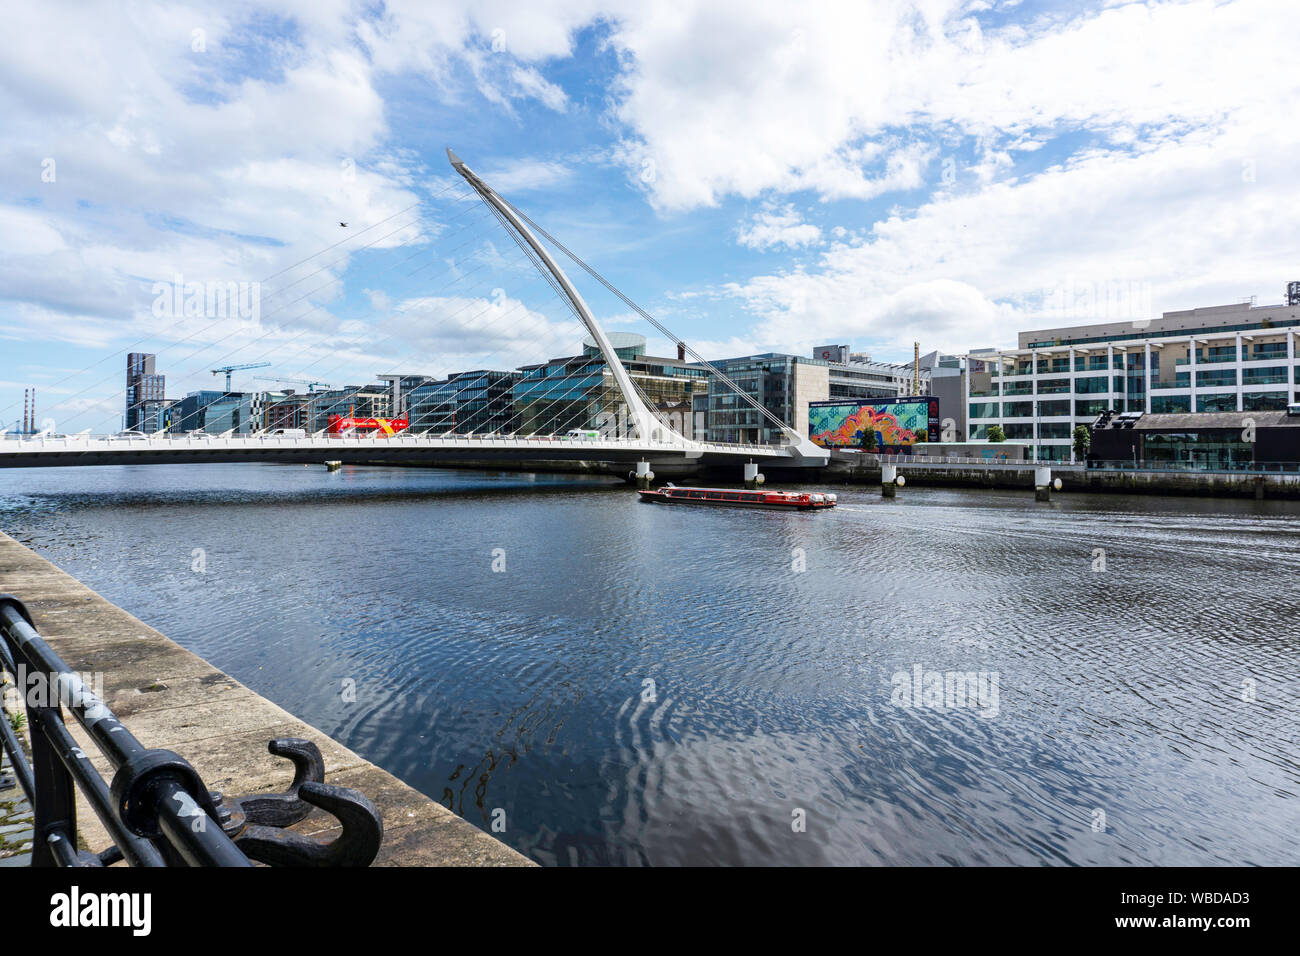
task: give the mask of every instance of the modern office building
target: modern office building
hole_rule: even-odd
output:
[[[236,434],[246,434],[256,429],[252,408],[253,396],[249,393],[200,390],[189,394],[171,406],[169,430],[176,433],[198,431],[218,435],[229,431]]]
[[[436,378],[430,376],[387,373],[376,376],[381,380],[389,384],[390,394],[388,407],[391,416],[395,418],[405,417],[411,420],[410,393],[415,389],[428,384],[438,382]]]
[[[945,354],[936,351],[920,357],[922,375],[929,383],[928,392],[939,400],[941,413],[940,434],[945,437],[945,441],[960,442],[966,434],[965,370],[962,356]]]
[[[1197,414],[1283,410],[1296,400],[1300,374],[1297,364],[1297,331],[1300,327],[1300,283],[1290,284],[1285,303],[1261,307],[1249,302],[1164,313],[1158,318],[1021,332],[1017,349],[974,351],[965,356],[964,405],[968,412],[967,439],[984,441],[991,425],[1000,425],[1007,438],[1031,443],[1039,460],[1071,460],[1073,431],[1077,424],[1092,425],[1103,412],[1140,411],[1149,414]]]
[[[807,436],[810,403],[835,399],[882,398],[911,393],[914,367],[889,363],[841,361],[850,357],[848,345],[816,347],[813,357],[769,353],[715,361],[711,364],[786,425]],[[711,383],[705,427],[707,441],[776,443],[781,431],[736,391],[719,380]]]
[[[521,372],[511,371],[478,370],[453,374],[443,381],[426,381],[407,390],[404,395],[410,430],[415,433],[430,432],[437,434],[452,432],[460,434],[510,434],[518,431],[519,416],[514,406],[513,389],[522,376]]]
[[[225,393],[217,390],[203,390],[189,393],[177,403],[173,411],[170,431],[177,433],[185,433],[203,429],[203,424],[206,418],[206,409],[209,404],[222,398]]]
[[[388,384],[346,385],[341,388],[317,392],[309,396],[307,407],[307,429],[312,432],[322,431],[328,428],[330,416],[369,418],[393,418],[391,402],[392,390]]]
[[[155,422],[165,402],[165,376],[155,373],[155,354],[130,352],[127,357],[124,427],[129,430],[142,431],[157,431],[149,426]]]
[[[514,405],[519,418],[518,431],[523,434],[561,434],[574,428],[619,428],[618,410],[622,403],[621,394],[595,342],[589,338],[584,340],[582,355],[553,359],[546,363],[521,367],[519,380],[513,384]],[[692,401],[694,396],[709,389],[709,372],[702,367],[686,362],[680,351],[677,359],[646,355],[646,337],[633,333],[613,332],[607,334],[632,381],[652,408],[667,402]]]

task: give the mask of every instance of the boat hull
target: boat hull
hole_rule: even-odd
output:
[[[808,494],[788,492],[740,491],[726,489],[707,489],[670,487],[656,490],[642,490],[638,492],[641,501],[647,503],[678,504],[788,511],[809,511],[822,510],[835,506],[835,497],[817,493]]]

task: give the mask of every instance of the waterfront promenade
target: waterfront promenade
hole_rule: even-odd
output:
[[[327,782],[359,790],[373,801],[383,816],[384,840],[374,865],[417,866],[529,866],[531,861],[457,815],[259,695],[110,602],[7,535],[0,532],[0,589],[24,600],[40,633],[76,673],[102,675],[104,702],[146,746],[175,750],[196,768],[209,788],[233,795],[284,791],[292,779],[292,765],[267,753],[267,742],[274,737],[300,737],[315,741],[324,756]],[[107,834],[79,793],[77,823],[88,848],[99,852],[110,843]],[[293,829],[303,833],[328,836],[335,819],[319,810]],[[71,722],[74,735],[107,780],[113,771],[79,725]]]

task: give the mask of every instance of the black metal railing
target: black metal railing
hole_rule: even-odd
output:
[[[1300,461],[1171,461],[1148,459],[1127,459],[1111,460],[1089,459],[1086,466],[1088,471],[1134,471],[1157,472],[1245,474],[1265,475],[1270,474],[1300,474]]]
[[[251,866],[253,862],[292,866],[368,866],[378,852],[384,830],[375,804],[356,790],[324,784],[324,759],[314,743],[297,737],[271,740],[267,750],[294,763],[294,781],[285,793],[230,797],[208,790],[192,765],[172,751],[145,747],[37,633],[27,608],[14,596],[0,594],[0,670],[12,674],[24,701],[31,746],[30,762],[14,725],[0,719],[0,742],[10,758],[16,779],[33,808],[32,866],[103,867],[124,860],[132,866]],[[79,848],[75,790],[79,789],[107,831],[113,845],[97,853]],[[64,720],[64,707],[76,719],[116,771],[107,784],[76,741]],[[343,831],[330,841],[286,829],[306,819],[315,806],[335,816]]]

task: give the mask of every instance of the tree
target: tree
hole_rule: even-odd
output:
[[[1081,460],[1086,458],[1090,447],[1091,436],[1090,431],[1087,425],[1081,424],[1076,426],[1073,432],[1073,450],[1076,459]]]
[[[868,427],[862,431],[861,448],[863,452],[876,452],[878,449],[877,436],[874,428]]]
[[[1000,425],[995,424],[988,427],[987,441],[991,443],[1000,443],[1006,441],[1006,435]]]

